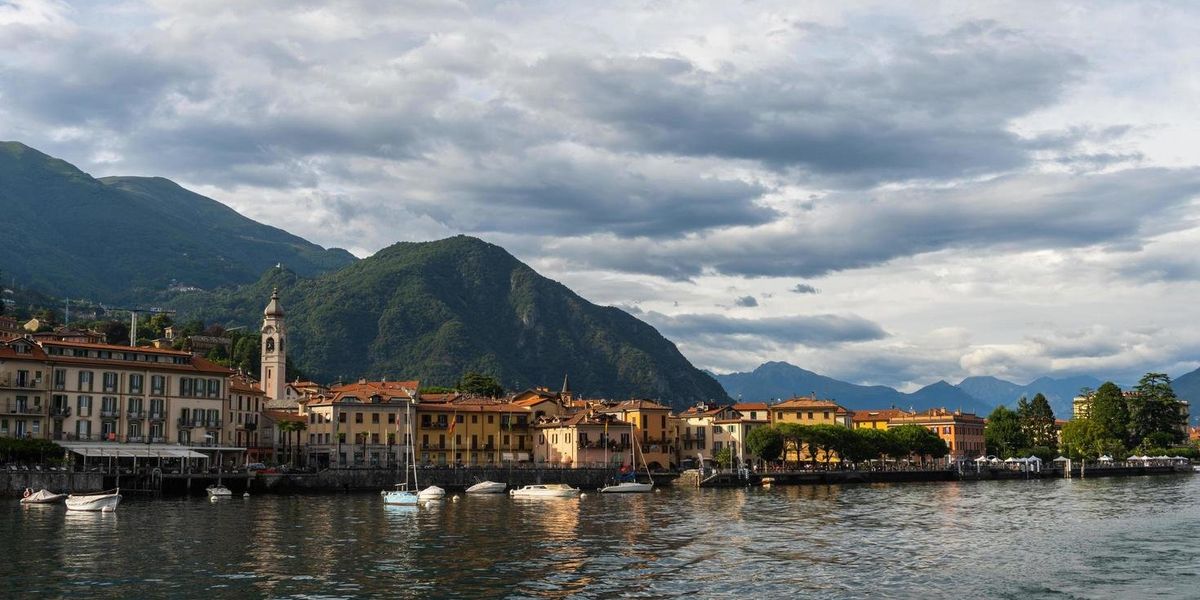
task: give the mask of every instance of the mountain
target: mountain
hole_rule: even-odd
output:
[[[943,380],[939,381],[906,395],[908,404],[900,407],[912,406],[920,410],[928,408],[939,407],[973,413],[982,416],[987,416],[995,406],[974,397],[962,389]]]
[[[10,241],[0,247],[0,268],[7,280],[14,277],[23,285],[53,295],[90,298],[110,302],[133,301],[167,288],[172,282],[205,288],[253,283],[264,270],[280,262],[302,275],[317,275],[352,263],[357,259],[344,250],[323,248],[284,231],[248,219],[223,204],[187,190],[166,179],[134,177],[93,178],[72,165],[17,142],[0,142],[0,203],[6,215],[0,222],[0,235]]]
[[[892,388],[884,386],[864,386],[849,383],[821,375],[784,362],[766,362],[751,372],[720,375],[714,376],[732,398],[740,398],[748,402],[784,399],[796,396],[815,394],[819,397],[857,404],[861,407],[885,407],[902,404],[906,395]]]
[[[1013,409],[1021,396],[1031,398],[1040,392],[1046,396],[1056,417],[1060,419],[1070,419],[1073,412],[1072,400],[1083,387],[1095,389],[1104,382],[1096,378],[1084,375],[1062,378],[1040,377],[1026,385],[1021,385],[990,376],[968,377],[957,385],[969,394],[992,406],[1005,405]]]
[[[557,282],[545,278],[497,246],[470,237],[460,236],[433,242],[395,244],[338,271],[307,279],[286,268],[273,268],[253,284],[238,289],[184,294],[173,302],[181,317],[257,327],[272,287],[278,287],[287,320],[290,341],[289,356],[309,376],[320,381],[361,377],[418,378],[426,385],[451,385],[468,369],[495,375],[510,389],[559,384],[569,374],[572,390],[589,397],[644,397],[661,399],[678,409],[703,400],[729,400],[716,380],[691,365],[672,343],[650,326],[619,309],[594,305]]]
[[[1180,376],[1172,381],[1172,387],[1178,397],[1181,399],[1189,401],[1190,405],[1191,419],[1192,423],[1200,423],[1200,368]]]

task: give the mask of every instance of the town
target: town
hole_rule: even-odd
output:
[[[472,373],[479,385],[423,390],[419,381],[361,380],[328,384],[286,378],[289,341],[285,312],[277,291],[268,299],[261,324],[261,368],[258,377],[214,363],[196,352],[171,348],[168,339],[150,346],[111,346],[96,332],[65,329],[33,333],[10,317],[0,323],[0,439],[45,440],[63,448],[67,464],[113,468],[168,464],[233,472],[252,464],[263,470],[400,469],[407,455],[421,466],[451,467],[540,466],[573,469],[638,469],[657,472],[701,468],[764,472],[789,464],[820,468],[895,459],[943,468],[989,458],[984,417],[956,410],[907,411],[897,407],[853,411],[831,400],[806,395],[772,403],[701,404],[676,412],[660,400],[584,398],[573,392],[566,373],[560,386],[536,387],[508,394],[491,378]],[[1043,440],[1028,440],[1027,445],[1058,447],[1065,421],[1050,419],[1043,428]],[[1075,418],[1088,421],[1092,393],[1075,398]],[[193,341],[192,350],[205,349],[221,340],[205,336]],[[1177,401],[1179,423],[1187,422],[1188,401]],[[990,448],[1011,456],[1021,448]]]

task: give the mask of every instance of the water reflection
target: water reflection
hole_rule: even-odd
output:
[[[60,507],[23,507],[14,501],[0,508],[0,539],[11,555],[0,567],[7,588],[44,596],[134,597],[259,596],[282,597],[471,597],[505,595],[532,597],[680,596],[931,597],[1141,597],[1191,597],[1200,555],[1200,509],[1191,500],[1200,490],[1200,478],[1160,478],[987,482],[964,484],[819,486],[729,490],[669,489],[652,494],[514,500],[507,496],[473,496],[416,508],[384,505],[379,495],[259,496],[244,501],[211,503],[206,500],[128,500],[114,513],[68,513]]]

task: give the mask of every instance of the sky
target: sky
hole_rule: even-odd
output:
[[[618,306],[659,328],[697,366],[719,372],[748,370],[767,360],[782,360],[844,380],[912,389],[937,381],[989,374],[1023,383],[1041,375],[1087,374],[1129,382],[1151,369],[1178,376],[1200,365],[1200,333],[1195,300],[1200,293],[1200,40],[1200,5],[1180,2],[647,2],[239,1],[62,2],[0,0],[0,139],[21,141],[94,174],[163,176],[229,205],[249,217],[364,257],[395,242],[432,240],[463,233],[493,242],[597,304]]]

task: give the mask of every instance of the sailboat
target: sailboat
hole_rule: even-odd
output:
[[[405,481],[396,484],[395,489],[382,492],[385,505],[402,505],[413,506],[417,505],[419,500],[418,495],[415,491],[409,489],[409,472],[411,467],[412,486],[416,486],[417,471],[412,446],[412,424],[411,413],[412,399],[410,395],[410,402],[406,409],[407,434],[404,443],[404,469]]]
[[[634,478],[636,474],[636,460],[633,455],[636,455],[641,448],[636,436],[632,422],[629,427],[631,431],[630,436],[633,443],[631,447],[631,463],[632,471],[629,476],[631,480],[619,482],[613,485],[606,486],[598,490],[602,493],[647,493],[653,491],[654,484],[652,476],[645,461],[644,452],[641,453],[642,462],[650,482],[646,483],[637,482]]]

